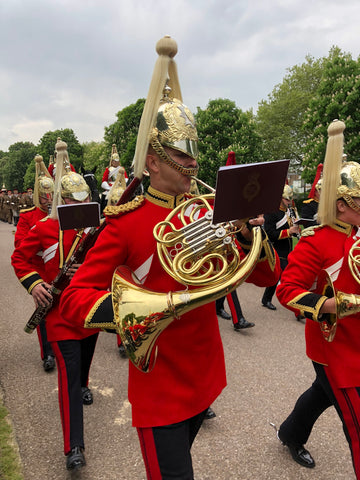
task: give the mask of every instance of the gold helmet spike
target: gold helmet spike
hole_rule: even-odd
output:
[[[35,177],[33,199],[35,207],[41,208],[40,201],[39,197],[44,196],[51,199],[54,191],[54,183],[44,163],[42,155],[36,155],[34,159],[35,161]]]
[[[337,192],[341,182],[340,175],[343,159],[343,151],[344,135],[345,125],[343,121],[335,120],[328,126],[328,137],[321,184],[321,194],[319,203],[318,216],[319,221],[323,224],[331,225],[335,222],[336,216],[336,201],[339,197]]]
[[[176,64],[173,59],[177,52],[177,43],[169,36],[165,36],[157,42],[156,49],[158,56],[154,69],[148,93],[139,127],[135,153],[132,165],[135,177],[141,178],[144,171],[150,136],[150,144],[156,147],[156,153],[161,152],[161,158],[166,161],[170,160],[162,147],[163,144],[196,156],[196,146],[197,138],[195,127],[191,113],[182,103],[182,97],[178,77]],[[190,172],[195,175],[198,172]]]

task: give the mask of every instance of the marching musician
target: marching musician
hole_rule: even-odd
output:
[[[306,318],[305,334],[307,355],[312,361],[316,374],[316,384],[322,391],[322,396],[326,399],[316,415],[304,420],[308,436],[318,415],[330,404],[334,405],[342,422],[345,435],[350,447],[356,479],[360,479],[360,430],[359,426],[360,412],[360,337],[359,332],[360,318],[359,309],[356,305],[360,292],[357,266],[352,272],[350,255],[355,243],[359,240],[360,212],[360,165],[356,162],[342,162],[344,123],[335,119],[328,128],[328,140],[324,166],[318,215],[321,224],[304,230],[301,238],[293,252],[289,256],[289,262],[277,290],[277,296],[282,305],[293,311],[300,310]],[[295,411],[293,428],[280,428],[279,437],[284,444],[289,446],[299,439],[296,430],[300,419]],[[347,303],[341,302],[340,292],[355,294],[356,298]],[[330,277],[332,281],[326,280],[326,274]]]
[[[126,265],[135,273],[144,288],[165,293],[183,290],[184,286],[167,273],[160,262],[153,233],[154,226],[167,217],[175,207],[183,203],[190,188],[191,176],[198,172],[197,153],[197,133],[192,114],[182,101],[173,58],[177,51],[176,43],[169,37],[165,37],[157,43],[158,58],[140,124],[134,160],[135,176],[147,169],[150,176],[150,185],[145,196],[119,207],[109,207],[105,210],[107,224],[63,295],[60,302],[61,313],[66,320],[85,323],[88,327],[112,323],[114,315],[112,300],[114,294],[109,291],[114,271],[118,265]],[[157,341],[158,353],[154,368],[146,374],[129,361],[129,377],[128,394],[132,409],[132,422],[137,429],[148,479],[193,479],[193,471],[190,450],[208,408],[226,385],[224,355],[214,303],[210,298],[209,303],[182,315],[176,319],[162,332]],[[267,255],[258,264],[248,280],[262,286],[275,283],[279,275],[279,261],[275,254],[271,268]],[[244,223],[242,233],[250,238],[251,234]],[[164,92],[168,74],[171,92]]]
[[[45,166],[42,155],[35,155],[35,178],[33,198],[34,204],[32,207],[20,210],[19,220],[17,226],[14,238],[14,244],[15,248],[20,247],[21,243],[27,236],[31,228],[40,220],[48,216],[53,197],[54,187],[54,183]],[[43,363],[43,367],[46,372],[52,371],[55,367],[55,360],[53,351],[47,337],[45,321],[42,321],[36,328],[39,341],[41,358]],[[42,272],[43,268],[42,252],[40,250],[31,260],[34,269],[39,272]]]
[[[323,167],[323,163],[320,163],[317,168],[316,174],[310,191],[307,199],[303,201],[301,212],[301,217],[304,219],[308,219],[312,222],[308,222],[306,226],[317,225],[317,216],[320,196],[321,184],[321,175]]]
[[[112,151],[110,159],[110,164],[105,170],[103,174],[101,186],[103,190],[102,197],[102,206],[105,207],[108,202],[108,196],[110,190],[114,184],[119,173],[124,176],[126,182],[128,178],[127,174],[124,168],[120,164],[120,160],[115,143],[112,146]]]
[[[279,209],[278,211],[264,215],[265,221],[264,227],[268,236],[280,258],[280,263],[282,271],[284,270],[287,264],[287,257],[293,247],[293,241],[292,239],[294,235],[299,235],[299,226],[293,223],[289,210],[292,206],[293,198],[293,190],[289,185],[285,184]],[[276,289],[276,284],[266,287],[263,294],[262,301],[263,306],[271,310],[276,310],[276,306],[271,302]]]
[[[90,196],[89,187],[81,175],[71,171],[65,142],[57,141],[56,148],[58,155],[54,197],[50,215],[36,223],[13,253],[11,260],[16,274],[21,283],[33,297],[36,307],[48,305],[52,300],[48,290],[59,271],[70,257],[85,234],[82,230],[60,230],[56,206],[89,202]],[[47,334],[56,358],[58,373],[59,404],[67,469],[72,470],[85,466],[83,423],[83,404],[89,405],[93,403],[92,393],[88,386],[89,371],[98,335],[98,330],[86,330],[72,321],[67,321],[60,316],[57,304],[47,313],[46,320]],[[41,251],[42,253],[42,269],[35,270],[32,259]],[[79,265],[74,263],[67,273],[71,278]]]

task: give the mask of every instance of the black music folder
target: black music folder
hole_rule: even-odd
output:
[[[289,164],[289,160],[274,161],[241,165],[237,165],[220,167],[217,176],[216,189],[214,206],[213,219],[213,224],[229,221],[254,217],[260,214],[270,213],[278,210],[280,205],[284,186],[286,182]]]
[[[76,229],[91,227],[96,227],[100,225],[100,204],[96,202],[91,202],[87,203],[81,203],[57,206],[57,210],[60,227],[61,230]]]

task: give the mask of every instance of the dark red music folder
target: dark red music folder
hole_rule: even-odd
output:
[[[289,164],[289,160],[280,160],[275,161],[241,165],[237,165],[220,167],[217,176],[216,188],[213,217],[213,224],[252,217],[262,214],[270,213],[278,210],[286,181]]]
[[[95,202],[90,202],[88,203],[83,203],[64,205],[60,205],[57,207],[58,217],[60,225],[61,230],[76,229],[91,227],[95,227],[100,225],[100,207],[99,203]]]

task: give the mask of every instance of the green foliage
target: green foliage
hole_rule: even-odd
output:
[[[83,152],[84,152],[83,156],[84,160],[83,162],[83,166],[85,170],[95,170],[95,176],[97,180],[99,185],[100,185],[104,170],[108,166],[109,160],[107,155],[106,146],[105,142],[90,142],[82,144]]]
[[[105,128],[104,140],[106,147],[108,163],[111,155],[112,144],[116,145],[120,159],[120,163],[124,166],[125,170],[129,173],[131,164],[134,156],[138,129],[145,102],[145,99],[139,99],[136,103],[130,105],[117,113],[117,121],[111,125]]]
[[[200,167],[199,178],[211,186],[215,186],[217,170],[226,164],[228,152],[232,150],[236,155],[236,162],[239,164],[252,163],[266,160],[266,156],[263,148],[261,139],[257,132],[256,126],[253,115],[251,111],[245,112],[235,106],[235,102],[227,99],[218,99],[216,100],[211,100],[205,110],[200,109],[199,106],[195,116],[196,120],[199,139],[199,163]]]
[[[296,160],[298,164],[301,164],[304,148],[306,141],[306,135],[302,130],[303,119],[311,100],[317,91],[321,78],[322,72],[324,68],[324,57],[317,60],[307,55],[306,60],[303,64],[294,66],[288,69],[282,83],[276,86],[266,100],[260,101],[256,118],[259,132],[264,141],[267,150],[272,160],[287,158],[288,159]]]
[[[25,176],[28,166],[32,161],[36,153],[36,147],[30,142],[17,142],[9,147],[9,152],[2,157],[0,161],[0,178],[1,184],[5,184],[7,189],[11,189],[18,188],[21,192],[25,187]]]
[[[315,96],[310,102],[309,107],[305,115],[303,128],[308,140],[304,150],[305,156],[303,163],[305,167],[303,176],[308,182],[314,177],[317,165],[324,161],[327,141],[327,128],[334,119],[340,119],[346,123],[344,150],[348,155],[348,160],[358,160],[360,153],[360,139],[359,135],[360,119],[359,103],[360,99],[360,59],[353,60],[350,54],[342,52],[339,48],[333,47],[325,64],[322,78]]]
[[[69,156],[70,162],[78,172],[83,162],[83,148],[72,129],[66,128],[45,133],[39,142],[37,149],[37,153],[43,156],[44,162],[48,167],[50,155],[54,155],[55,147],[58,138],[67,143],[67,149]]]

